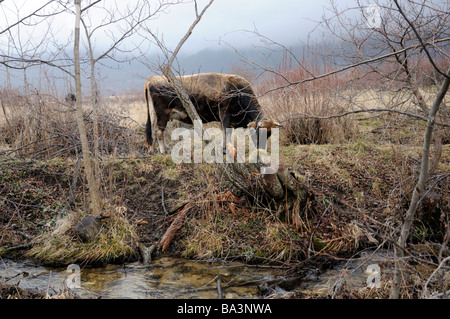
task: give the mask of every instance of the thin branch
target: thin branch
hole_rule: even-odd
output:
[[[18,25],[27,19],[37,14],[37,12],[38,12],[53,2],[54,1],[49,1],[30,14],[21,19],[15,23],[9,26],[5,29],[1,31],[0,30],[0,35],[8,31],[14,27]]]
[[[423,289],[422,296],[423,297],[427,297],[428,287],[427,287],[431,280],[436,274],[440,269],[442,267],[448,262],[450,261],[450,257],[446,257],[433,272],[426,282]]]
[[[98,0],[92,3],[86,7],[81,9],[81,11],[82,13],[98,3],[102,1],[103,0]]]
[[[179,51],[184,44],[192,33],[195,27],[200,21],[202,17],[206,11],[212,4],[215,0],[210,0],[210,1],[203,9],[199,15],[197,9],[197,4],[195,1],[196,19],[190,27],[184,37],[182,38],[173,52],[171,57],[168,62],[167,65],[168,68],[172,68],[171,67]]]
[[[429,52],[427,48],[417,30],[415,27],[408,18],[400,6],[397,0],[394,0],[399,12],[403,17],[412,29],[426,54],[430,62],[434,68],[437,72],[445,77],[449,77],[448,75],[443,72],[435,65],[434,61]]]
[[[280,122],[292,120],[300,118],[328,119],[343,117],[351,114],[377,112],[389,112],[396,113],[404,115],[411,117],[416,118],[423,121],[428,121],[427,117],[412,113],[404,111],[387,108],[373,108],[371,109],[365,109],[350,111],[338,114],[328,115],[330,116],[318,116],[302,113],[296,113],[284,118],[280,120]],[[450,123],[435,122],[434,124],[446,127],[450,127]]]
[[[286,88],[291,86],[313,81],[319,79],[323,78],[345,71],[356,67],[361,65],[368,64],[382,60],[392,56],[394,56],[400,53],[406,52],[408,50],[414,49],[423,45],[417,43],[416,45],[412,45],[404,48],[400,50],[383,55],[370,59],[361,61],[326,73],[301,80],[292,82],[288,81],[288,84],[269,90],[261,95],[265,95],[271,92]],[[441,42],[450,41],[450,36],[442,39],[436,40],[432,42],[427,42],[426,45],[433,45]]]
[[[165,204],[164,191],[165,187],[163,186],[162,185],[161,192],[161,196],[162,206],[166,217],[167,216],[169,215],[169,214],[166,208]]]

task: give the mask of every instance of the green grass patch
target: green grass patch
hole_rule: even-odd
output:
[[[32,249],[27,252],[27,256],[34,258],[47,265],[65,265],[73,263],[86,264],[103,264],[127,260],[135,257],[135,251],[133,244],[137,237],[134,229],[130,223],[122,216],[118,214],[112,214],[112,216],[102,221],[103,226],[101,232],[92,242],[86,243],[81,242],[73,233],[72,229],[78,219],[72,214],[59,220],[53,230],[41,236],[38,244],[34,245]]]

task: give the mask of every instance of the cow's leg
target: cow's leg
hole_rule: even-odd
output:
[[[163,113],[158,117],[156,137],[158,141],[159,149],[161,154],[166,154],[166,150],[165,135],[165,131],[167,124],[169,120],[166,115],[166,114]]]
[[[158,128],[157,130],[156,137],[158,141],[160,153],[163,154],[167,153],[166,152],[165,148],[164,133],[164,129]]]
[[[227,112],[226,111],[223,115],[222,120],[223,140],[223,154],[226,154],[227,152],[227,144],[231,142],[231,133],[232,133],[230,125],[231,115]]]

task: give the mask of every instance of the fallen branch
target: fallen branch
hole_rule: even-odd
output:
[[[29,242],[31,243],[22,244],[9,247],[3,249],[6,251],[6,252],[18,250],[26,249],[34,245],[34,242]]]
[[[188,204],[184,206],[182,210],[178,213],[176,217],[167,230],[157,245],[157,248],[162,250],[163,251],[164,251],[168,248],[176,233],[179,228],[180,230],[180,228],[185,217],[190,208],[193,206],[193,202],[189,202]]]
[[[124,119],[129,119],[133,122],[137,124],[137,125],[143,129],[145,129],[145,126],[142,125],[138,122],[129,116],[125,116],[119,115],[118,116]]]

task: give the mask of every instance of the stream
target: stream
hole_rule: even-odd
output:
[[[299,277],[287,276],[286,269],[270,267],[249,265],[239,262],[212,262],[196,261],[173,257],[160,257],[147,266],[138,262],[119,265],[109,265],[94,268],[86,267],[74,272],[65,268],[54,268],[37,265],[30,261],[15,262],[10,260],[0,260],[0,282],[17,285],[23,288],[38,289],[52,295],[59,293],[66,287],[72,285],[71,291],[81,298],[123,299],[128,298],[134,299],[155,298],[180,299],[201,298],[201,299],[218,298],[217,279],[220,273],[222,293],[225,299],[241,299],[260,298],[262,285],[274,287],[271,283],[278,283],[271,291],[271,297],[278,298],[287,297],[296,291],[311,292],[322,292],[330,287],[345,274],[346,283],[352,285],[356,288],[361,288],[367,286],[367,279],[370,274],[365,271],[367,266],[371,261],[366,258],[348,262],[341,262],[336,266],[322,273],[315,271],[308,271],[306,276]],[[80,280],[68,281],[70,277]]]

